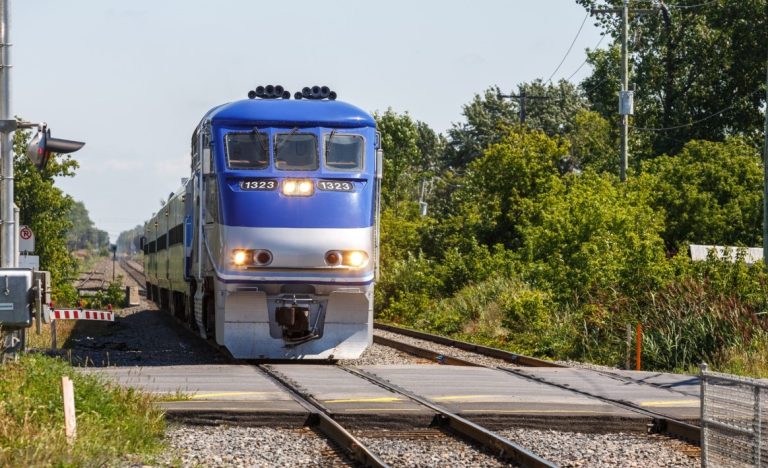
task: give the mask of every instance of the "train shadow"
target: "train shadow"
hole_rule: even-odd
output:
[[[78,321],[67,339],[56,353],[70,361],[74,366],[93,367],[132,366],[159,366],[220,364],[228,362],[226,357],[214,349],[204,340],[182,326],[167,312],[149,309],[140,309],[124,315],[118,312],[115,322]]]

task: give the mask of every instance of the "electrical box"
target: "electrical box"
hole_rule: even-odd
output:
[[[619,110],[619,115],[634,115],[634,91],[620,91]]]
[[[0,269],[0,326],[10,328],[22,328],[31,326],[32,315],[31,311],[32,303],[31,296],[32,282],[32,270],[26,269]]]

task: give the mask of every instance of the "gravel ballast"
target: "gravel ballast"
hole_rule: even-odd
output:
[[[475,353],[457,348],[411,337],[379,329],[374,329],[374,334],[382,337],[416,346],[436,352],[444,355],[462,359],[480,365],[492,367],[504,366],[507,367],[515,367],[515,365],[503,360],[485,356]]]
[[[169,448],[164,454],[154,461],[154,466],[171,466],[194,467],[206,466],[225,467],[273,467],[290,466],[309,467],[352,466],[346,458],[338,453],[327,440],[308,429],[278,429],[263,427],[217,426],[201,426],[173,425],[167,430],[166,435]]]
[[[701,465],[700,453],[697,447],[664,436],[627,433],[591,434],[568,432],[517,429],[513,430],[500,431],[501,435],[546,459],[563,467],[638,467],[696,467]]]

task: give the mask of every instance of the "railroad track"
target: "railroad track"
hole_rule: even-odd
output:
[[[465,356],[460,358],[411,343],[407,343],[374,334],[374,342],[420,357],[442,364],[481,367],[496,369],[522,378],[593,398],[638,414],[651,418],[653,432],[665,434],[700,445],[700,427],[626,401],[607,397],[591,392],[576,389],[566,385],[543,380],[522,372],[520,368],[529,367],[552,367],[569,368],[562,364],[522,355],[506,351],[456,340],[445,337],[383,324],[376,323],[374,328],[449,347],[483,356],[501,360],[516,367],[500,365],[492,366],[473,361]],[[660,388],[669,389],[650,383],[630,379],[607,372],[591,369],[584,369],[585,372],[593,372],[623,382],[630,382]]]
[[[139,268],[135,266],[133,261],[123,258],[120,259],[120,264],[122,268],[132,279],[138,283],[140,291],[146,291],[146,282],[143,270],[139,270]]]
[[[106,277],[104,272],[93,270],[85,273],[85,278],[79,278],[75,287],[78,290],[103,290],[106,282]],[[102,276],[99,278],[98,276]]]
[[[335,366],[354,376],[380,387],[393,394],[400,395],[417,404],[424,407],[434,415],[430,427],[441,429],[443,433],[457,438],[465,443],[476,444],[486,449],[489,453],[506,462],[513,462],[522,467],[555,467],[556,465],[517,444],[418,395],[395,385],[375,375],[353,367],[338,365]],[[331,411],[306,391],[294,384],[291,380],[269,365],[257,365],[260,370],[277,384],[288,391],[300,405],[310,413],[307,424],[318,429],[327,437],[339,446],[350,458],[364,466],[384,467],[388,465],[371,449],[335,420]],[[420,438],[428,437],[422,428],[414,427],[408,434],[418,433]]]

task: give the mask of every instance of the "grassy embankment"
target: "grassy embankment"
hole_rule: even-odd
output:
[[[161,413],[153,408],[151,397],[137,391],[104,384],[99,378],[75,372],[66,362],[40,355],[30,354],[21,357],[18,362],[3,365],[0,380],[0,466],[91,466],[108,465],[115,460],[128,454],[134,454],[141,458],[147,458],[161,449],[161,439],[164,429],[164,421]],[[77,422],[77,440],[69,447],[65,436],[63,407],[61,391],[61,378],[65,374],[74,381]]]

